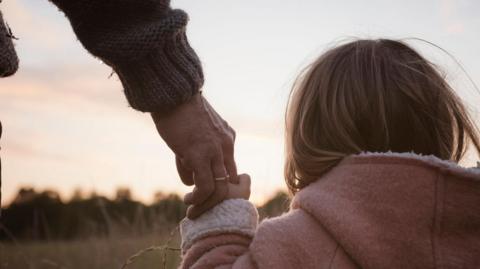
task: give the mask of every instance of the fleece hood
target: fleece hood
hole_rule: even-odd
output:
[[[292,208],[300,208],[306,211],[324,227],[358,266],[362,268],[480,268],[480,169],[472,168],[463,168],[452,162],[441,160],[432,156],[423,156],[407,153],[364,153],[348,157],[326,174],[296,195],[292,203]]]

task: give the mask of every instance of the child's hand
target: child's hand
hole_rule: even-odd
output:
[[[251,180],[249,174],[242,174],[238,176],[239,184],[228,183],[227,181],[216,181],[216,188],[227,188],[227,193],[225,199],[244,199],[248,200],[250,196],[250,190]],[[198,217],[209,208],[214,207],[210,204],[215,200],[208,199],[207,201],[199,205],[193,205],[188,207],[187,214],[188,219],[194,219]]]
[[[239,183],[238,184],[228,183],[228,192],[226,198],[227,199],[243,199],[248,200],[250,196],[250,192],[251,180],[249,175],[247,174],[242,174],[238,176]]]

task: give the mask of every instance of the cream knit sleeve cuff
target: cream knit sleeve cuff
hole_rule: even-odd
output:
[[[191,247],[194,242],[207,236],[228,233],[233,233],[253,237],[258,223],[258,213],[254,205],[248,201],[243,199],[230,199],[224,201],[194,220],[186,218],[180,223],[180,229],[182,240],[182,251],[184,252]]]

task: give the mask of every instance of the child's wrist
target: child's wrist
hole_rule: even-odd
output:
[[[253,237],[258,221],[258,213],[254,205],[247,200],[242,198],[237,198],[235,199],[229,199],[224,201],[194,220],[186,218],[180,223],[180,228],[182,239],[182,250],[185,251],[194,243],[198,240],[205,237],[219,234],[228,233],[238,234]]]

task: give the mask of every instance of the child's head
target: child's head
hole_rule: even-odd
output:
[[[458,161],[464,156],[469,140],[480,152],[480,145],[475,126],[470,119],[462,103],[443,77],[432,64],[407,45],[398,41],[382,39],[378,40],[359,40],[331,49],[319,57],[301,76],[294,87],[287,111],[287,157],[285,171],[287,184],[293,193],[316,179],[346,156],[364,151],[379,152],[413,152],[425,155],[434,155],[442,159]]]

